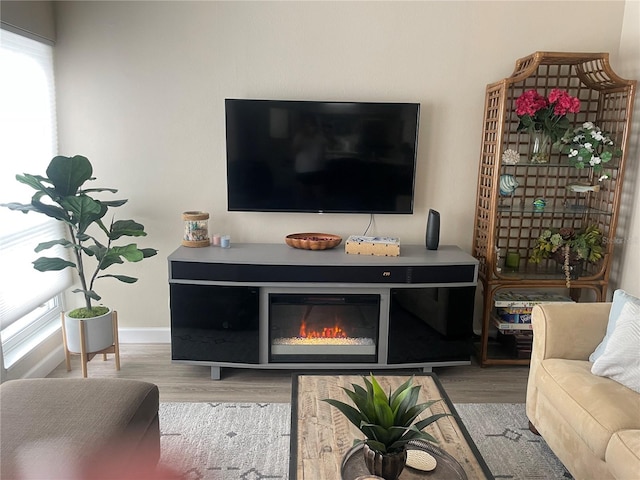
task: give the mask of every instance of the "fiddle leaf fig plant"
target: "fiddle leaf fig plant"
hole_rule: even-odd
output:
[[[25,213],[34,212],[41,213],[66,224],[68,237],[40,243],[34,250],[39,253],[58,245],[71,250],[73,261],[58,257],[40,257],[33,262],[35,270],[44,272],[73,268],[77,272],[81,287],[72,291],[83,295],[86,305],[69,313],[73,318],[90,318],[107,312],[106,307],[95,306],[91,303],[102,299],[96,292],[93,287],[97,279],[110,277],[125,283],[134,283],[138,279],[130,276],[102,273],[111,266],[127,262],[137,262],[155,255],[157,250],[150,248],[139,248],[136,243],[117,245],[113,244],[122,237],[139,237],[147,235],[143,225],[132,220],[112,220],[106,225],[104,219],[110,208],[120,207],[126,203],[127,199],[106,201],[94,198],[93,194],[102,192],[117,193],[115,188],[83,188],[86,182],[95,180],[91,163],[86,157],[77,155],[72,157],[57,156],[52,159],[46,170],[46,177],[30,174],[16,175],[17,181],[32,187],[35,191],[30,204],[13,203],[1,204],[9,209]],[[88,262],[91,257],[95,266],[90,268]],[[99,239],[97,233],[104,234],[104,239]]]
[[[356,407],[335,399],[325,399],[323,400],[336,408],[366,436],[364,442],[371,449],[383,454],[392,454],[402,451],[411,440],[419,439],[434,443],[438,442],[431,434],[421,431],[427,426],[441,418],[452,414],[443,413],[437,414],[416,422],[415,421],[420,414],[439,400],[433,400],[418,404],[420,385],[412,385],[413,376],[394,391],[386,394],[375,377],[371,375],[370,380],[363,376],[366,388],[352,383],[353,390],[343,388]]]

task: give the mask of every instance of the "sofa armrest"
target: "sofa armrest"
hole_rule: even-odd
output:
[[[576,360],[588,360],[589,356],[604,338],[606,331],[611,303],[598,302],[600,303],[549,303],[535,306],[532,311],[532,320],[534,339],[532,354],[536,356],[535,360],[540,361],[547,358],[558,358]]]
[[[532,310],[533,344],[526,397],[526,413],[533,426],[539,425],[539,405],[538,382],[544,380],[542,361],[550,358],[586,361],[605,336],[611,303],[548,303],[535,306]]]

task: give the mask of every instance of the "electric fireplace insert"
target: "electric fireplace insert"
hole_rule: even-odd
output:
[[[269,295],[269,361],[275,363],[303,363],[307,362],[322,363],[364,363],[377,362],[379,334],[380,296],[373,294],[273,294]]]

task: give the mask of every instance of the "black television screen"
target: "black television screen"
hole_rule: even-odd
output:
[[[411,214],[413,210],[419,103],[372,103],[225,99],[226,124],[228,211],[241,211]]]

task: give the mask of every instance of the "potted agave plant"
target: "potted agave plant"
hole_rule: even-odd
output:
[[[110,277],[125,283],[134,283],[138,279],[130,276],[101,273],[115,264],[121,264],[125,261],[137,262],[156,254],[157,250],[150,248],[140,248],[134,243],[118,246],[113,243],[124,236],[135,237],[146,236],[144,226],[132,220],[111,220],[107,225],[102,221],[110,208],[126,204],[127,199],[106,201],[93,198],[91,194],[102,192],[117,193],[115,188],[83,188],[85,182],[94,180],[92,165],[86,157],[77,155],[72,157],[55,156],[47,166],[46,177],[30,174],[16,175],[17,181],[31,187],[36,191],[29,204],[13,203],[1,204],[9,209],[25,213],[34,212],[40,213],[65,223],[68,231],[68,237],[41,243],[34,248],[37,253],[59,245],[70,250],[73,261],[57,257],[40,257],[33,262],[35,269],[42,272],[61,270],[67,268],[75,269],[81,286],[72,292],[81,293],[84,298],[84,306],[65,313],[66,344],[69,351],[81,352],[78,322],[82,319],[92,319],[86,323],[85,344],[87,353],[100,351],[112,345],[114,340],[111,313],[108,307],[92,304],[102,299],[93,288],[97,279]],[[94,269],[89,268],[89,258],[94,259]],[[98,234],[103,235],[105,240],[98,240]]]
[[[343,388],[356,407],[335,399],[325,399],[324,401],[335,407],[365,435],[363,450],[366,466],[371,474],[379,476],[387,480],[396,480],[404,468],[407,457],[407,443],[413,440],[421,440],[437,443],[435,437],[421,430],[442,417],[451,415],[445,413],[437,414],[416,422],[417,417],[424,411],[439,400],[433,400],[418,404],[420,385],[413,385],[413,376],[394,391],[387,395],[372,374],[370,380],[363,376],[366,388],[352,383],[353,390]]]

